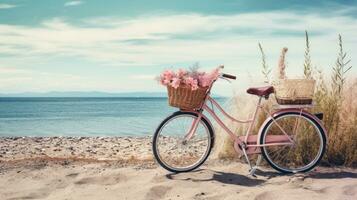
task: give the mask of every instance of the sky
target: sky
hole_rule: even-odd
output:
[[[305,29],[310,35],[312,64],[329,78],[338,52],[338,34],[342,34],[344,46],[353,67],[349,74],[350,78],[357,75],[357,1],[308,1],[304,0],[294,1],[275,1],[193,0],[189,1],[175,0],[160,1],[156,0],[102,0],[0,0],[0,93],[64,91],[145,92],[165,92],[165,88],[161,86],[154,79],[165,69],[188,68],[198,61],[202,71],[208,71],[221,64],[225,65],[224,72],[237,75],[238,79],[231,84],[221,81],[216,84],[214,92],[221,95],[227,95],[237,92],[244,92],[247,87],[263,85],[263,78],[261,72],[261,57],[258,46],[259,41],[264,49],[269,67],[276,69],[280,52],[283,47],[288,47],[287,62],[288,77],[302,77],[305,42]]]

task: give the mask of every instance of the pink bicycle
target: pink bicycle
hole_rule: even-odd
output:
[[[268,99],[270,95],[275,92],[272,86],[253,88],[248,88],[247,93],[258,96],[259,98],[252,118],[247,120],[240,120],[232,117],[209,95],[215,79],[207,91],[206,98],[199,109],[192,111],[181,110],[173,113],[161,122],[156,131],[153,138],[153,153],[158,163],[164,168],[172,172],[187,172],[196,169],[205,162],[209,155],[213,146],[215,137],[214,130],[210,121],[204,113],[205,112],[209,113],[218,124],[227,132],[234,143],[234,148],[237,153],[244,156],[250,167],[250,172],[253,176],[262,156],[275,169],[284,173],[290,173],[305,172],[311,170],[319,163],[326,149],[326,131],[322,124],[322,114],[311,114],[306,110],[313,105],[276,105],[275,112],[271,112],[262,106],[262,98]],[[218,108],[224,116],[236,123],[248,123],[249,127],[245,135],[239,136],[233,133],[231,129],[226,126],[214,111],[214,107]],[[257,118],[257,114],[261,109],[267,114],[267,118],[261,126],[257,134],[251,134]],[[256,165],[252,166],[248,156],[254,154],[259,154]],[[229,79],[236,79],[234,75],[222,74],[218,78]]]

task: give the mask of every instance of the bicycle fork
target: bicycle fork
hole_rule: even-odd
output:
[[[202,115],[203,114],[199,113],[197,118],[193,120],[190,130],[188,131],[184,138],[184,142],[185,142],[191,139],[196,131],[199,123],[202,117]]]

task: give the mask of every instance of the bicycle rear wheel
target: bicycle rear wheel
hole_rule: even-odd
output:
[[[287,112],[276,116],[267,123],[263,129],[260,141],[261,144],[267,144],[269,139],[279,135],[284,136],[283,129],[293,141],[293,145],[281,145],[265,146],[261,147],[261,152],[266,161],[275,169],[284,173],[290,173],[305,172],[314,168],[320,161],[326,149],[326,139],[324,131],[320,124],[313,118],[305,113],[295,112]]]
[[[198,122],[197,130],[189,140],[185,140],[185,136],[190,130],[194,120],[198,118],[197,114],[190,112],[183,112],[179,111],[166,118],[159,126],[156,131],[153,138],[153,153],[156,159],[161,166],[169,171],[178,173],[179,172],[187,172],[193,170],[202,165],[209,155],[214,141],[213,130],[210,124],[203,118]]]

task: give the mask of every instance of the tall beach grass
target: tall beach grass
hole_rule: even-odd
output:
[[[338,53],[335,64],[331,66],[332,74],[330,78],[326,78],[324,72],[312,66],[312,60],[310,54],[310,43],[308,33],[305,31],[306,45],[302,69],[304,73],[304,78],[314,78],[317,82],[314,98],[315,106],[310,112],[322,112],[324,115],[323,123],[327,131],[328,144],[326,152],[321,164],[328,165],[341,165],[351,167],[357,167],[357,77],[350,77],[348,73],[352,66],[349,66],[349,62],[347,54],[343,48],[343,42],[340,34],[338,38]],[[218,129],[216,147],[216,155],[220,158],[233,158],[237,156],[233,149],[233,144],[223,131]],[[245,116],[253,111],[255,105],[251,103],[250,97],[233,97],[230,101],[231,107],[230,111],[233,116]],[[262,74],[267,84],[272,82],[270,74],[271,70],[266,62],[266,55],[260,42],[259,47],[262,57]],[[235,123],[227,121],[238,136],[244,134],[248,126],[240,126]],[[261,111],[258,116],[258,121],[255,126],[254,133],[257,133],[260,126],[267,116]],[[267,109],[271,109],[271,106],[276,103],[274,98],[271,98],[263,103]]]

